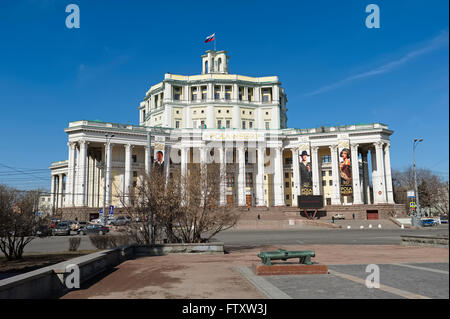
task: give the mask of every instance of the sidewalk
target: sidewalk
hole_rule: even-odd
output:
[[[394,245],[390,246],[356,245],[282,245],[234,250],[227,254],[221,255],[175,254],[165,256],[143,257],[127,261],[118,266],[113,272],[89,286],[66,294],[62,299],[79,298],[118,298],[122,299],[133,298],[163,298],[174,299],[179,298],[202,299],[210,298],[225,299],[259,299],[267,297],[246,279],[236,269],[250,266],[261,261],[256,255],[262,250],[274,250],[281,248],[292,250],[315,250],[316,256],[313,261],[328,265],[351,264],[379,264],[427,262],[431,263],[440,262],[448,263],[450,251],[446,248],[411,247]]]

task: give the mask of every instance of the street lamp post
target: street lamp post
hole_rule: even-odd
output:
[[[417,182],[416,170],[415,157],[415,150],[418,144],[424,140],[422,138],[420,139],[415,138],[414,140],[413,147],[413,162],[414,182],[415,199],[416,203],[416,213],[419,220],[420,220],[421,216],[420,206],[419,202],[419,198]]]
[[[106,226],[107,220],[107,215],[105,210],[106,208],[106,189],[108,170],[107,159],[109,147],[110,141],[113,136],[115,135],[111,135],[105,134],[106,146],[105,155],[105,159],[103,167],[104,177],[103,199],[103,223],[102,221],[103,226]],[[105,169],[106,166],[106,171]]]

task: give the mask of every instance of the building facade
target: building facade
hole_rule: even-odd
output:
[[[253,77],[229,74],[229,58],[225,51],[208,51],[202,57],[202,74],[190,76],[165,74],[163,81],[150,87],[139,107],[139,126],[91,121],[70,122],[65,131],[68,135],[68,159],[51,164],[52,183],[51,188],[53,208],[89,207],[96,208],[112,205],[118,207],[129,204],[127,195],[137,186],[156,160],[163,160],[166,173],[178,168],[185,175],[192,163],[220,163],[223,173],[221,183],[223,188],[221,202],[241,206],[297,206],[297,194],[324,195],[324,206],[394,204],[390,162],[390,136],[393,132],[385,125],[380,123],[303,129],[287,128],[287,96],[277,76]]]

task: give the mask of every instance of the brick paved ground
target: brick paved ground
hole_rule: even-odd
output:
[[[164,256],[138,258],[123,263],[107,276],[82,289],[68,293],[62,298],[211,298],[244,299],[263,298],[268,297],[241,275],[235,268],[248,267],[261,260],[256,256],[261,250],[274,250],[280,248],[292,250],[315,250],[316,256],[313,261],[329,265],[349,264],[358,265],[364,264],[421,263],[448,263],[449,257],[448,248],[411,247],[395,245],[297,245],[283,245],[247,249],[243,248],[232,251],[228,254],[220,255],[197,255],[175,254]],[[321,277],[307,285],[311,287],[333,284],[339,289],[340,282],[348,286],[344,291],[354,291],[354,283],[329,275],[316,275],[332,278]],[[379,298],[381,293],[388,298],[392,297],[383,292],[372,292],[372,298]],[[293,298],[299,297],[294,294]]]

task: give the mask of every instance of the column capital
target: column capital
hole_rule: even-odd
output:
[[[389,150],[391,144],[389,143],[391,142],[386,142],[385,145],[385,150]]]
[[[378,141],[372,144],[377,148],[382,148],[382,147],[384,144],[384,142],[380,141]]]
[[[358,148],[359,146],[359,144],[357,143],[353,143],[349,146],[351,146],[351,148]]]
[[[318,151],[319,147],[320,146],[311,146],[311,150],[315,152]]]
[[[331,151],[337,151],[338,147],[338,145],[336,144],[332,144],[334,145],[330,145],[329,147]]]
[[[82,145],[83,147],[88,145],[89,143],[87,140],[83,139],[79,140],[78,142],[81,148]]]
[[[76,145],[76,142],[70,141],[66,144],[72,149],[74,149]]]
[[[127,148],[131,150],[133,149],[134,145],[131,144],[131,143],[128,143],[124,144],[124,146],[127,150]]]

